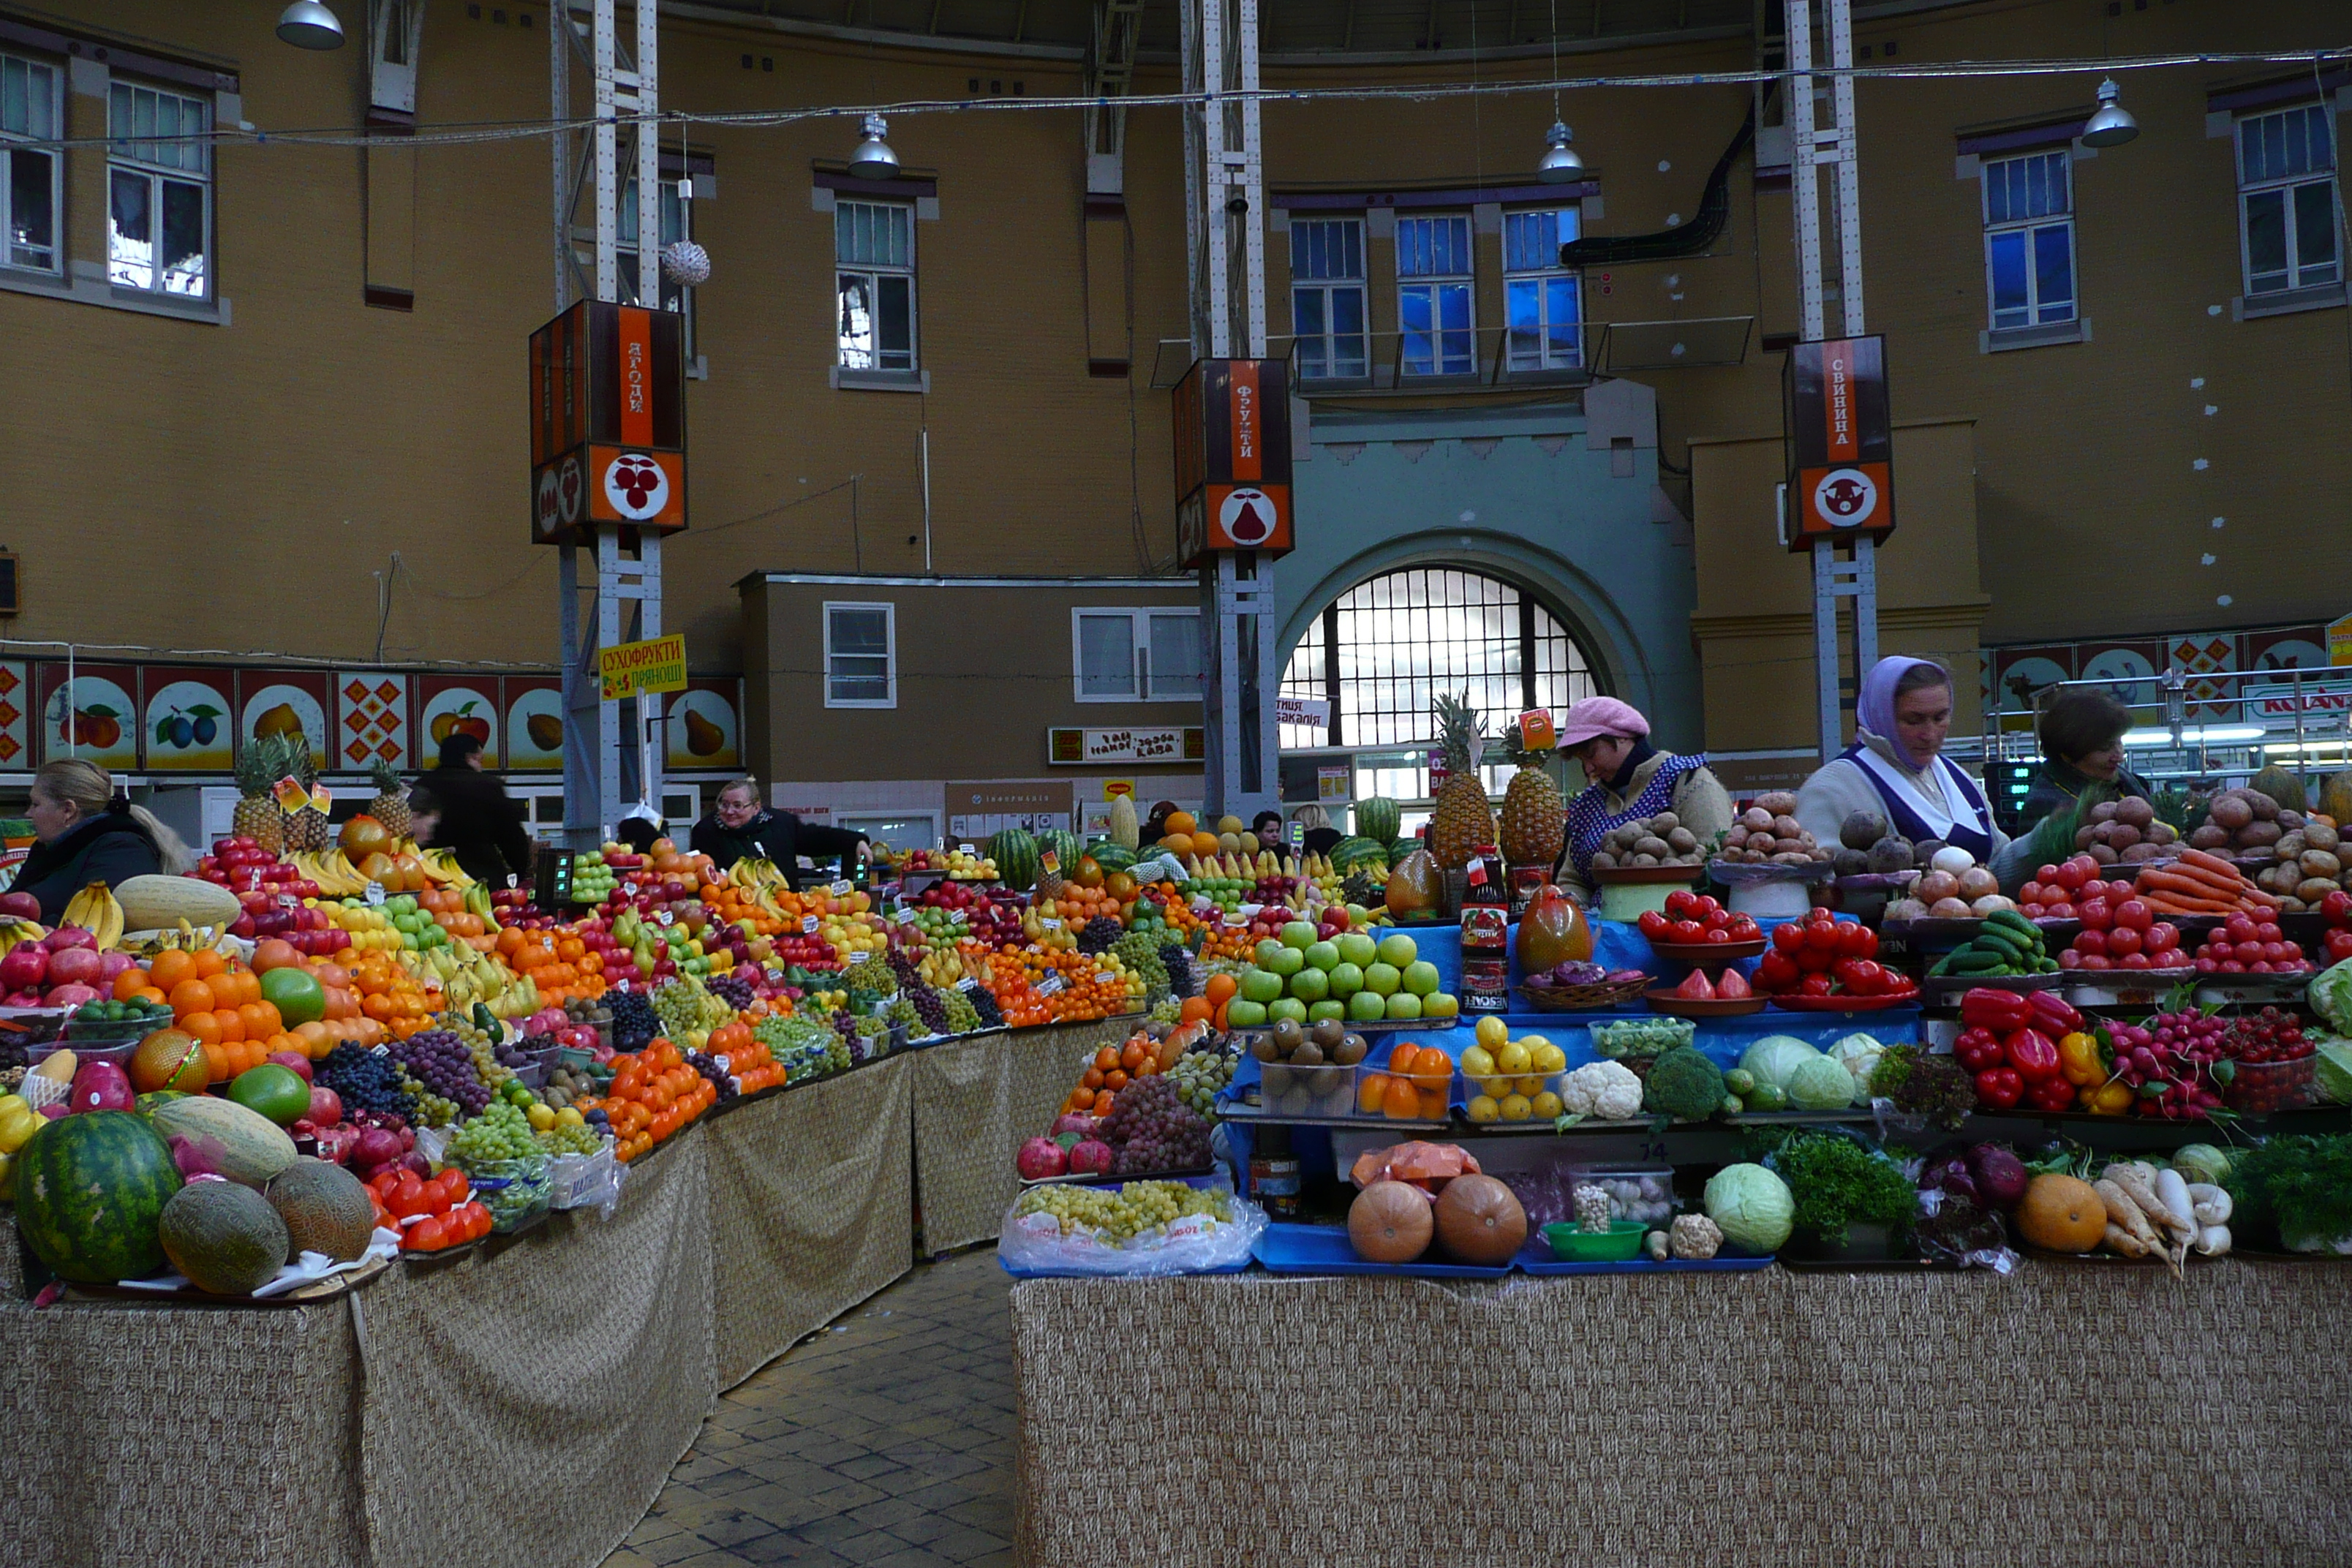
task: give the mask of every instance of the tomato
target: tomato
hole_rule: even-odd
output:
[[[1703,939],[1705,942],[1728,944],[1731,939],[1727,930],[1720,926],[1709,926],[1705,931]]]
[[[2151,952],[2168,952],[2178,949],[2179,942],[2179,928],[2169,922],[2156,922],[2149,927],[2143,936],[2144,949]]]
[[[445,1170],[437,1179],[445,1184],[448,1202],[453,1205],[465,1204],[470,1194],[470,1184],[465,1172],[458,1167],[451,1166]]]
[[[1790,953],[1804,945],[1804,932],[1801,924],[1794,921],[1778,925],[1772,932],[1772,944],[1774,952],[1780,953]]]
[[[1708,910],[1701,918],[1701,925],[1711,933],[1726,930],[1731,918],[1718,907]]]
[[[1664,905],[1664,913],[1669,920],[1679,921],[1689,918],[1700,897],[1687,889],[1676,889],[1667,895]]]
[[[1832,994],[1832,979],[1827,973],[1809,973],[1804,976],[1800,987],[1801,994],[1809,996],[1827,996]]]
[[[1655,942],[1663,939],[1670,924],[1666,915],[1657,910],[1643,910],[1639,916],[1636,924],[1643,936],[1647,940]]]
[[[2084,900],[2077,911],[2085,930],[2105,931],[2114,924],[2111,906],[2104,897],[2092,897]]]
[[[1710,895],[1698,895],[1695,901],[1693,912],[1704,921],[1709,917],[1723,912],[1723,906]]]
[[[1794,988],[1801,979],[1801,972],[1794,961],[1782,952],[1776,950],[1765,954],[1759,963],[1755,979],[1758,987],[1768,992],[1784,992]]]
[[[1840,948],[1842,941],[1837,925],[1826,917],[1807,920],[1804,928],[1803,942],[1808,950],[1834,954]]]
[[[2092,867],[2085,867],[2079,859],[2073,859],[2038,874],[2038,879],[2045,882],[2054,881],[2061,887],[2070,890],[2079,889],[2090,879]]]
[[[1798,967],[1809,974],[1826,973],[1839,959],[1834,946],[1816,946],[1809,942],[1792,954]]]
[[[1705,930],[1696,920],[1683,919],[1673,922],[1669,929],[1667,939],[1670,942],[1679,944],[1696,943],[1704,941]]]
[[[2154,913],[2144,900],[2133,897],[2116,905],[2113,910],[2113,918],[2116,929],[2144,933],[2154,922]]]
[[[1877,946],[1877,937],[1869,928],[1857,922],[1840,924],[1836,929],[1838,935],[1838,950],[1841,957],[1866,959],[1874,955]]]
[[[404,1173],[402,1178],[394,1186],[386,1205],[395,1216],[404,1218],[427,1212],[433,1206],[432,1194],[428,1194],[425,1184],[412,1173]]]
[[[443,1221],[436,1215],[420,1220],[404,1232],[403,1247],[405,1251],[434,1251],[441,1249],[448,1244]]]
[[[1735,942],[1756,941],[1761,934],[1760,928],[1751,915],[1738,913],[1731,916],[1727,929]]]

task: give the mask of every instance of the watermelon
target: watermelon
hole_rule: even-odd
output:
[[[997,833],[989,840],[986,848],[987,858],[993,861],[1000,879],[1010,889],[1024,890],[1032,888],[1035,882],[1039,865],[1039,849],[1037,842],[1027,831],[1008,827]]]
[[[108,1284],[153,1274],[166,1262],[157,1227],[163,1207],[184,1184],[166,1142],[146,1118],[129,1111],[95,1111],[49,1121],[37,1131],[16,1155],[16,1184],[17,1228],[33,1253],[59,1276],[74,1282]]]
[[[1134,866],[1138,858],[1135,850],[1108,839],[1101,839],[1089,844],[1085,850],[1086,856],[1092,858],[1106,874],[1113,871],[1129,869]]]
[[[1358,802],[1353,809],[1356,831],[1365,837],[1381,843],[1391,843],[1399,836],[1400,808],[1395,799],[1373,795]]]
[[[1388,845],[1387,862],[1392,868],[1400,866],[1408,856],[1424,847],[1418,838],[1400,838]]]
[[[1387,851],[1381,845],[1367,837],[1350,837],[1340,840],[1330,851],[1328,858],[1335,873],[1344,876],[1352,870],[1387,864]]]
[[[1066,874],[1073,870],[1084,852],[1082,840],[1077,834],[1066,829],[1049,829],[1035,835],[1039,853],[1050,850],[1055,854],[1060,870]]]

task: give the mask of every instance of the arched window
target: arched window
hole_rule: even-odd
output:
[[[1413,567],[1374,577],[1348,591],[1326,609],[1295,649],[1284,677],[1280,694],[1329,702],[1329,726],[1283,724],[1279,742],[1285,749],[1385,746],[1433,739],[1433,698],[1467,689],[1491,736],[1520,711],[1538,706],[1558,712],[1597,689],[1589,661],[1560,622],[1532,596],[1510,582],[1474,572]]]

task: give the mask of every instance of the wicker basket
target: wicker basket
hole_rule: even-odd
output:
[[[1539,987],[1523,984],[1513,988],[1537,1012],[1569,1012],[1605,1010],[1640,997],[1652,982],[1644,976],[1623,981],[1555,987]]]

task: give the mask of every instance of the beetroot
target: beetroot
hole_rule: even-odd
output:
[[[1067,1168],[1070,1174],[1108,1174],[1112,1170],[1116,1155],[1109,1145],[1089,1136],[1080,1141],[1067,1153]]]
[[[1025,1181],[1038,1181],[1065,1174],[1068,1168],[1068,1160],[1060,1144],[1050,1138],[1040,1137],[1027,1140],[1020,1149],[1016,1162],[1020,1177]]]
[[[1966,1156],[1979,1195],[1990,1206],[2003,1210],[2014,1209],[2024,1198],[2030,1176],[2017,1154],[2004,1144],[1986,1143],[1973,1146]]]

